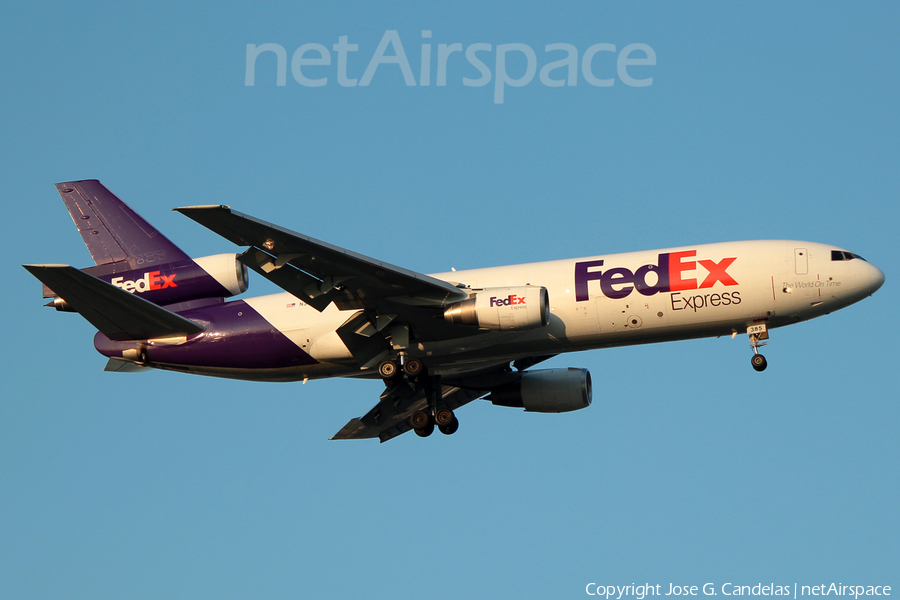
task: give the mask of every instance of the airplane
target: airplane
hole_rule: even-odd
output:
[[[534,412],[559,413],[582,409],[592,404],[591,373],[581,368],[531,369],[537,364],[565,352],[708,337],[749,335],[752,368],[762,372],[768,364],[758,349],[768,343],[769,330],[825,315],[869,297],[884,284],[884,273],[858,255],[833,245],[789,240],[740,241],[448,272],[426,275],[380,261],[243,214],[225,205],[188,206],[173,209],[247,250],[192,259],[98,181],[88,180],[55,184],[96,264],[85,269],[53,264],[22,265],[44,284],[43,294],[57,310],[77,312],[98,329],[93,345],[108,361],[105,371],[132,372],[157,369],[253,381],[304,381],[334,377],[381,378],[386,388],[368,414],[352,419],[330,439],[380,438],[381,443],[413,429],[420,437],[458,431],[457,409],[476,399]],[[248,269],[278,285],[284,292],[231,300],[248,289]]]

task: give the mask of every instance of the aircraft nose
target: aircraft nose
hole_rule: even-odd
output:
[[[885,275],[879,268],[869,264],[870,268],[870,273],[868,274],[869,284],[869,293],[872,294],[876,291],[881,288],[885,281]]]

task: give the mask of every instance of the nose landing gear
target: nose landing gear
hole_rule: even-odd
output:
[[[762,325],[755,325],[748,328],[748,333],[752,348],[754,354],[751,359],[751,364],[754,370],[761,372],[765,370],[767,366],[767,362],[764,356],[759,353],[759,348],[768,344],[764,341],[769,338],[766,325]]]

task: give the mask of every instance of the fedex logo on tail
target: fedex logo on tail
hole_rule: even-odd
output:
[[[137,292],[140,293],[172,287],[178,287],[174,280],[177,274],[166,275],[162,275],[160,270],[145,273],[142,279],[134,280],[125,280],[124,277],[116,277],[111,280],[111,284],[131,293]]]
[[[589,301],[589,282],[599,280],[600,288],[605,296],[612,299],[619,299],[627,297],[635,290],[646,297],[662,292],[670,292],[711,288],[718,282],[725,286],[734,286],[739,284],[727,272],[728,267],[735,261],[737,257],[723,258],[717,262],[713,260],[692,260],[696,255],[696,250],[683,251],[659,254],[657,264],[643,265],[633,272],[621,266],[603,270],[598,269],[605,264],[603,260],[584,261],[575,263],[575,283],[576,301]],[[654,273],[650,280],[654,283],[648,283],[649,273]]]

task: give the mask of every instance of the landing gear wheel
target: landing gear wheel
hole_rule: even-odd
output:
[[[385,360],[380,363],[378,369],[379,374],[383,379],[388,380],[395,378],[401,370],[397,362],[390,360]]]
[[[754,354],[751,360],[752,367],[758,372],[764,371],[767,366],[767,362],[764,356],[759,353],[759,348],[768,344],[764,340],[769,338],[765,324],[760,325],[754,325],[748,328],[748,332],[751,345]]]
[[[426,437],[430,436],[433,432],[435,427],[433,423],[429,423],[426,427],[422,428],[416,428],[415,431],[416,434],[421,437]]]
[[[440,427],[449,425],[455,418],[453,411],[447,408],[441,408],[436,411],[434,420],[436,424]]]
[[[405,362],[403,366],[404,373],[409,377],[417,377],[424,373],[424,365],[421,360],[414,358],[408,358]]]
[[[412,414],[409,419],[409,423],[411,427],[417,430],[424,429],[430,425],[433,430],[434,422],[431,414],[424,410],[419,410]]]
[[[459,427],[459,423],[458,419],[454,415],[450,423],[446,425],[439,425],[438,428],[443,434],[447,435],[451,435],[457,431]]]
[[[767,362],[764,356],[760,354],[755,354],[751,359],[752,366],[756,371],[761,372],[765,370],[767,366]]]

